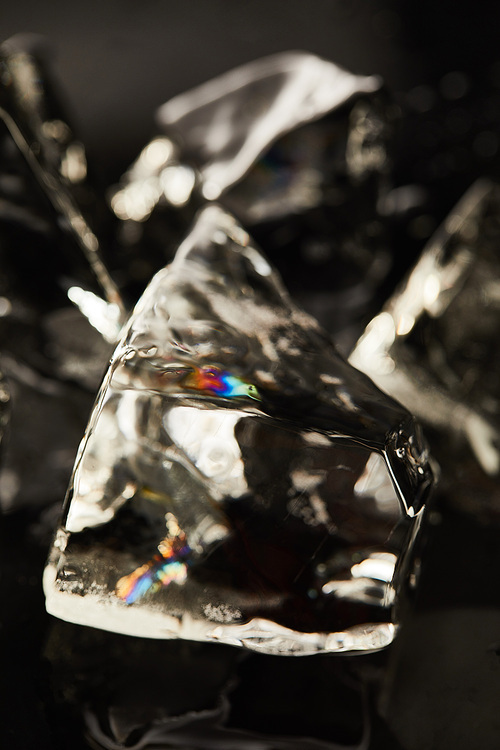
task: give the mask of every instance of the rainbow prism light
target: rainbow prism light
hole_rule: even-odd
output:
[[[128,604],[132,604],[148,592],[154,593],[162,587],[174,582],[181,584],[187,579],[187,561],[191,553],[191,549],[187,543],[185,534],[181,531],[173,514],[167,513],[166,518],[169,535],[162,540],[158,546],[158,553],[154,555],[152,559],[140,566],[130,574],[119,579],[116,586],[116,595]]]

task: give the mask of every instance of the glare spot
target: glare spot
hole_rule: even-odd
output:
[[[163,139],[159,138],[152,141],[144,150],[142,155],[146,166],[152,169],[157,169],[161,167],[171,158],[173,151],[173,144],[167,139]]]
[[[206,200],[216,200],[220,197],[221,191],[220,186],[216,183],[212,181],[207,181],[203,186],[202,190],[203,196]]]
[[[67,142],[71,137],[71,132],[68,126],[62,121],[58,119],[43,122],[42,127],[42,132],[45,137],[55,140],[61,143]]]
[[[123,220],[144,221],[151,213],[159,199],[162,192],[158,177],[150,177],[142,181],[132,183],[125,188],[114,195],[111,201],[111,207],[117,217]]]
[[[355,578],[370,578],[386,582],[390,582],[392,580],[397,559],[393,553],[371,553],[368,558],[356,564],[351,567],[351,575]]]
[[[424,303],[426,307],[431,307],[436,301],[438,297],[441,290],[441,286],[439,278],[436,274],[430,274],[425,280],[423,293]]]
[[[243,228],[233,224],[227,229],[229,235],[233,241],[243,247],[247,247],[249,243],[250,239],[248,234]],[[249,248],[247,255],[252,252],[253,248]]]
[[[94,328],[101,333],[106,340],[112,343],[116,342],[120,329],[120,310],[118,306],[107,302],[91,292],[75,286],[70,288],[67,293],[69,299],[80,311]]]
[[[413,328],[415,324],[415,319],[413,315],[407,313],[403,313],[400,318],[397,325],[396,331],[397,335],[402,336],[407,335]]]
[[[0,297],[0,317],[5,317],[10,314],[12,310],[12,306],[10,301],[8,298],[4,297]]]
[[[225,232],[221,230],[216,230],[213,235],[212,237],[212,241],[216,244],[221,245],[225,245],[226,242],[228,238]]]
[[[272,271],[271,267],[264,257],[257,251],[253,247],[248,247],[246,253],[247,258],[250,260],[256,272],[260,275],[265,277],[271,275]]]
[[[62,175],[72,183],[75,184],[82,182],[87,176],[87,165],[84,147],[81,143],[76,142],[69,145],[62,160],[60,169]]]
[[[191,168],[181,165],[167,167],[162,171],[159,178],[162,191],[166,199],[171,205],[179,207],[184,205],[188,202],[195,184],[195,176],[194,172]]]

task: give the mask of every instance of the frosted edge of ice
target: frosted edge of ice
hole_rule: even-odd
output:
[[[185,613],[179,618],[151,609],[129,607],[106,596],[106,612],[103,618],[103,596],[98,593],[88,592],[83,595],[58,590],[55,584],[57,573],[56,565],[49,563],[44,571],[43,582],[47,612],[51,615],[70,623],[92,627],[129,636],[153,639],[180,639],[204,642],[213,642],[245,648],[253,651],[270,655],[293,656],[307,656],[323,653],[370,653],[390,645],[397,632],[397,626],[388,622],[370,623],[353,627],[339,633],[305,633],[293,630],[262,618],[256,618],[241,624],[222,625],[195,619]]]

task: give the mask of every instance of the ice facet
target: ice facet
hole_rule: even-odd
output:
[[[154,272],[166,261],[185,231],[201,201],[217,199],[249,229],[283,273],[296,298],[315,309],[310,310],[330,332],[343,333],[355,321],[357,329],[350,341],[351,347],[369,318],[373,293],[389,271],[390,261],[378,208],[387,189],[388,141],[392,129],[393,111],[378,76],[356,76],[332,63],[306,53],[288,52],[252,62],[169,101],[159,109],[158,120],[161,133],[146,146],[122,180],[110,202],[117,216],[124,221],[123,242],[140,255],[143,265],[159,259]],[[168,223],[168,244],[164,224]]]
[[[404,579],[406,551],[418,527],[432,478],[424,444],[408,412],[376,388],[366,377],[345,363],[315,320],[294,306],[274,269],[231,215],[214,205],[203,210],[172,263],[154,277],[135,309],[107,373],[77,458],[63,521],[44,576],[48,611],[68,620],[134,635],[220,641],[270,653],[375,650],[391,642],[395,629],[390,608]]]
[[[259,158],[279,137],[340,107],[356,95],[372,93],[380,89],[381,81],[377,76],[356,76],[330,62],[306,53],[290,52],[261,59],[236,69],[190,92],[184,93],[168,102],[160,108],[157,117],[161,130],[176,134],[184,145],[185,152],[197,166],[201,177],[203,196],[209,200],[216,200],[244,176]]]
[[[432,450],[442,469],[441,491],[447,502],[457,509],[471,512],[482,520],[498,519],[500,504],[497,498],[497,485],[500,468],[500,435],[498,417],[500,398],[498,383],[498,337],[500,273],[499,246],[500,187],[487,180],[481,180],[473,185],[432,238],[406,279],[390,299],[381,313],[372,320],[350,357],[351,362],[369,375],[378,385],[391,393],[415,413],[429,431]]]

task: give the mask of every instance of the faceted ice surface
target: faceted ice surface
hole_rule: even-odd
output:
[[[235,220],[216,205],[203,209],[171,265],[156,274],[140,300],[114,354],[79,451],[62,525],[57,534],[44,579],[48,611],[64,619],[133,635],[218,641],[272,653],[372,650],[388,645],[395,632],[391,606],[406,574],[407,552],[418,528],[432,477],[421,438],[409,413],[341,359],[317,323],[292,303],[275,271]]]
[[[289,52],[252,62],[177,97],[161,107],[158,118],[161,134],[147,144],[122,180],[110,203],[118,218],[125,220],[121,241],[140,255],[145,284],[162,263],[171,259],[177,237],[182,236],[201,201],[218,199],[252,233],[286,275],[287,284],[329,331],[342,336],[341,345],[349,351],[373,312],[374,292],[386,276],[391,263],[379,210],[388,187],[387,175],[390,162],[387,153],[394,113],[380,79],[374,76],[356,76],[330,62],[305,53]],[[165,239],[165,222],[169,227],[169,238]]]
[[[192,161],[198,166],[203,184],[203,195],[207,200],[217,199],[231,186],[241,179],[266,149],[283,134],[339,108],[355,95],[377,91],[382,83],[378,77],[355,76],[332,63],[309,54],[289,52],[258,60],[232,71],[192,91],[182,94],[163,105],[158,114],[158,121],[162,129],[170,133],[177,133]]]
[[[380,313],[371,321],[349,360],[370,376],[380,386],[401,400],[424,424],[435,437],[432,447],[443,473],[442,487],[451,506],[471,512],[489,523],[499,519],[498,476],[500,469],[500,427],[498,417],[500,405],[498,337],[500,274],[499,244],[500,186],[482,179],[472,186],[429,243],[411,272]]]

